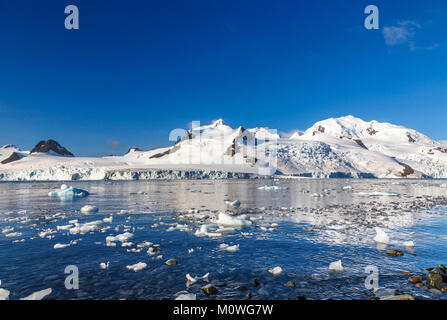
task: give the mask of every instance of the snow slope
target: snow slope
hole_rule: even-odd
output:
[[[198,178],[243,178],[262,175],[320,177],[361,177],[392,178],[417,177],[447,178],[447,150],[445,144],[434,140],[414,130],[392,124],[373,121],[367,122],[351,116],[334,119],[333,118],[318,122],[302,133],[283,138],[274,130],[263,128],[246,129],[242,127],[234,128],[227,125],[220,119],[208,125],[195,128],[177,135],[181,138],[172,146],[148,151],[132,149],[125,155],[96,158],[78,157],[65,157],[52,153],[31,153],[10,145],[0,148],[0,162],[9,157],[14,152],[18,153],[22,159],[0,165],[0,180],[11,181],[34,180],[173,179]]]

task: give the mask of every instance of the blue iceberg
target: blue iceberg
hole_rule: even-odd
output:
[[[49,192],[48,196],[52,197],[56,197],[64,199],[69,199],[80,198],[88,196],[90,194],[87,191],[63,184],[62,186],[61,184],[60,190],[56,190]]]

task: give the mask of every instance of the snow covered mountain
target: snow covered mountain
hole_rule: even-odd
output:
[[[352,116],[333,118],[318,122],[305,131],[294,134],[288,138],[282,137],[274,130],[266,128],[257,128],[247,129],[243,127],[233,128],[227,125],[220,119],[208,125],[194,128],[188,131],[182,130],[174,130],[171,135],[174,140],[179,139],[172,146],[143,152],[137,148],[130,149],[124,156],[114,156],[97,158],[73,157],[71,153],[59,144],[52,142],[40,143],[40,150],[32,152],[23,151],[9,144],[0,148],[0,180],[91,180],[114,179],[172,179],[195,178],[228,178],[266,175],[316,177],[360,177],[383,178],[447,178],[447,146],[442,142],[436,141],[414,130],[392,124],[373,121],[367,122]]]

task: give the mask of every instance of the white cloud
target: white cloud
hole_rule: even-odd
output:
[[[392,46],[404,44],[408,44],[411,47],[415,45],[412,39],[416,31],[422,27],[417,23],[413,21],[404,21],[402,22],[398,22],[397,26],[383,27],[383,34],[385,41],[388,46]]]
[[[382,31],[386,45],[390,47],[401,45],[405,45],[409,47],[411,51],[420,50],[432,50],[437,48],[440,44],[435,44],[428,46],[418,46],[414,38],[418,30],[422,29],[421,25],[415,21],[407,20],[409,21],[401,21],[396,24],[398,25],[384,27]]]

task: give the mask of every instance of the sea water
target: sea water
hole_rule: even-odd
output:
[[[47,192],[60,187],[61,182],[32,182],[0,183],[0,233],[0,287],[10,291],[10,299],[18,299],[49,287],[53,291],[45,299],[175,299],[177,293],[184,291],[196,294],[198,299],[245,299],[250,292],[251,299],[291,299],[297,295],[311,299],[371,299],[372,290],[365,287],[366,267],[373,266],[379,271],[379,287],[398,289],[419,298],[445,299],[447,294],[439,295],[407,283],[409,275],[424,275],[425,268],[447,263],[447,188],[442,188],[443,181],[429,180],[269,179],[253,180],[205,180],[64,182],[69,185],[90,192],[89,197],[67,200],[49,197]],[[220,211],[253,222],[241,228],[227,228],[218,236],[195,236],[201,226],[215,223]],[[79,289],[65,287],[67,266],[75,266],[79,272]],[[71,234],[69,229],[75,226],[74,219],[78,225],[101,220],[101,225],[89,232]],[[391,240],[387,245],[374,242],[375,226],[383,229]],[[106,237],[119,235],[127,232],[134,235],[122,243],[115,240],[115,246],[107,245]],[[200,288],[210,282],[219,290],[216,295],[206,296]],[[329,272],[329,263],[342,260],[343,272]],[[393,258],[385,254],[386,249],[403,250],[404,256]],[[98,207],[97,213],[83,214],[80,210],[85,204]],[[193,284],[187,283],[186,274],[200,278],[207,273],[209,282],[199,279]],[[126,268],[141,262],[148,266],[137,272]],[[267,270],[281,266],[282,272],[275,276]],[[235,208],[227,204],[240,199],[241,207]],[[168,259],[177,259],[178,265],[166,265]],[[414,248],[404,247],[405,241],[414,241]],[[235,250],[222,250],[222,245],[235,246]],[[148,255],[148,241],[156,253]],[[284,285],[289,281],[295,281],[295,289]],[[282,188],[259,188],[264,186],[278,186]],[[259,285],[253,286],[253,279],[258,279]]]

